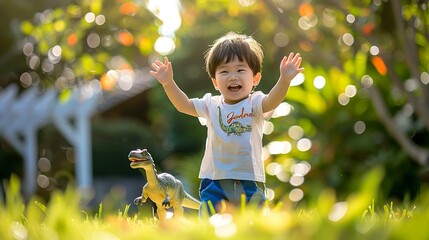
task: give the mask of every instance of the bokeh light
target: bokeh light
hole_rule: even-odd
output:
[[[423,84],[428,85],[429,83],[429,73],[427,72],[422,72],[420,76],[420,79]]]
[[[328,217],[330,221],[337,222],[340,220],[344,217],[348,210],[348,203],[346,202],[339,202],[334,204]]]
[[[101,15],[97,15],[95,19],[95,23],[98,25],[103,25],[106,21],[106,19],[104,15],[100,14]]]
[[[405,104],[405,105],[402,110],[401,113],[407,117],[409,118],[412,117],[413,113],[414,115],[414,107],[410,104]]]
[[[75,46],[78,42],[78,38],[76,34],[74,33],[72,33],[68,35],[67,40],[67,45],[69,45],[71,47]]]
[[[231,214],[227,213],[218,213],[210,217],[209,221],[211,225],[215,228],[215,233],[218,237],[222,237],[225,238],[234,236],[236,234],[237,230],[236,224],[233,221],[233,217]]]
[[[274,38],[274,42],[276,46],[281,47],[286,47],[284,46],[288,45],[289,41],[290,40],[288,35],[285,33],[283,32],[279,32],[275,34]]]
[[[91,23],[95,21],[95,17],[96,17],[94,13],[92,12],[88,12],[87,15],[86,13],[84,18],[87,23]]]
[[[419,89],[418,83],[415,79],[411,78],[409,79],[407,79],[404,84],[405,89],[409,92],[413,92]]]
[[[276,118],[286,116],[290,114],[293,109],[292,105],[286,102],[283,102],[279,104],[279,105],[275,110],[272,116],[272,118]]]
[[[133,16],[139,11],[139,6],[132,2],[127,2],[129,1],[125,2],[119,7],[119,11],[121,14]]]
[[[31,73],[25,72],[21,74],[20,78],[20,82],[22,86],[27,87],[28,87],[32,85],[32,78],[30,74]]]
[[[257,0],[238,0],[238,2],[241,6],[245,7],[249,7],[253,5],[256,1]]]
[[[305,77],[303,73],[300,73],[296,75],[292,80],[290,86],[296,86],[300,85],[305,81]]]
[[[347,85],[345,89],[345,95],[350,98],[354,97],[357,93],[357,89],[356,86],[352,85]]]
[[[54,69],[54,65],[48,60],[50,59],[47,59],[43,60],[41,67],[42,71],[48,74],[50,74]]]
[[[131,70],[124,70],[120,71],[120,76],[118,80],[118,84],[121,89],[125,91],[129,91],[132,87],[135,79],[135,72]]]
[[[368,75],[364,75],[361,79],[361,85],[365,88],[370,88],[372,86],[373,82],[373,81],[372,77]]]
[[[42,188],[47,188],[49,185],[49,179],[46,175],[40,174],[39,174],[37,178],[37,184]]]
[[[291,175],[290,172],[289,172],[284,169],[282,170],[275,175],[278,179],[279,181],[284,182],[289,182],[290,180]]]
[[[345,106],[349,103],[350,99],[345,93],[341,93],[340,95],[339,93],[338,100],[339,104],[343,106]]]
[[[266,121],[264,123],[263,130],[263,134],[268,135],[270,135],[274,130],[274,124],[272,122]]]
[[[118,32],[116,36],[118,42],[123,45],[126,46],[131,46],[134,42],[134,38],[132,34],[128,31],[126,30],[122,30]]]
[[[40,66],[40,60],[39,56],[35,55],[30,56],[32,57],[26,58],[28,59],[28,63],[27,63],[30,69],[35,70]]]
[[[374,66],[378,72],[379,73],[383,76],[385,76],[387,73],[387,68],[385,64],[383,59],[381,57],[377,56],[373,56],[371,59],[371,61]]]
[[[314,79],[313,84],[315,88],[319,89],[323,89],[325,87],[326,83],[326,79],[322,76],[316,76]]]
[[[93,79],[83,86],[81,90],[81,97],[84,99],[88,99],[90,98],[101,91],[102,91],[102,87],[100,81],[97,79]]]
[[[155,42],[154,48],[156,52],[162,55],[168,55],[172,53],[175,49],[175,44],[174,39],[175,33],[180,27],[182,22],[180,13],[181,5],[180,0],[149,0],[146,4],[147,9],[153,13],[157,17],[163,22],[158,28],[160,36]]]
[[[280,154],[285,154],[289,153],[292,149],[292,146],[290,142],[286,141],[272,141],[267,145],[269,153],[273,155]]]
[[[39,157],[38,163],[38,167],[41,172],[49,172],[51,169],[51,163],[49,159],[45,157],[41,157],[40,159]]]
[[[282,167],[279,163],[275,162],[273,162],[269,163],[266,167],[266,170],[267,174],[274,176],[275,175],[282,171],[283,168]]]
[[[155,51],[162,55],[168,55],[172,53],[175,49],[175,43],[172,38],[166,37],[159,37],[156,41],[154,47]]]
[[[29,239],[29,233],[28,229],[21,223],[16,221],[11,224],[10,223],[9,230],[10,236],[14,239]]]
[[[270,188],[266,188],[265,191],[266,198],[270,201],[272,201],[275,197],[275,192],[274,190]]]
[[[362,121],[357,121],[354,125],[354,132],[357,134],[361,134],[365,132],[366,128],[366,124]]]
[[[55,46],[51,48],[48,52],[48,58],[49,62],[55,65],[56,64],[60,62],[62,54],[62,48],[60,46],[56,45]]]
[[[353,35],[352,35],[349,33],[345,33],[342,37],[342,41],[348,46],[349,46],[353,45],[354,41],[354,39]]]
[[[87,40],[87,45],[91,48],[96,48],[100,45],[101,41],[101,40],[100,36],[96,33],[92,33],[88,35]]]
[[[314,15],[310,15],[312,16],[305,16],[301,17],[298,21],[298,25],[301,29],[306,30],[308,30],[316,26],[318,22],[318,18]]]
[[[302,161],[292,165],[291,168],[291,172],[295,175],[305,176],[311,169],[311,165],[306,161]]]
[[[291,126],[288,130],[288,133],[289,137],[290,137],[295,140],[297,140],[303,137],[304,133],[304,129],[301,127],[297,125],[295,125]]]
[[[380,50],[377,46],[371,46],[369,51],[371,55],[372,55],[374,56],[379,54]]]
[[[322,20],[322,24],[327,27],[330,28],[334,27],[336,24],[336,18],[334,14],[334,11],[328,8],[325,8],[323,11]]]
[[[34,49],[34,45],[32,43],[28,42],[26,42],[23,47],[23,51],[24,55],[29,56],[33,54]]]
[[[296,187],[301,186],[304,182],[304,177],[300,175],[292,175],[294,176],[290,177],[289,181],[292,186]]]
[[[289,199],[294,202],[298,202],[303,199],[304,195],[304,193],[301,189],[297,188],[296,188],[292,190],[291,190],[289,194]]]
[[[312,146],[312,143],[310,139],[306,138],[302,138],[297,141],[297,149],[302,152],[304,152],[310,150]]]
[[[354,15],[350,14],[347,14],[346,19],[347,22],[350,23],[354,23],[356,19]]]

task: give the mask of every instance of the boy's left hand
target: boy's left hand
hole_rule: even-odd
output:
[[[300,73],[305,69],[301,67],[300,66],[302,59],[299,54],[298,52],[295,56],[294,53],[290,53],[288,57],[285,56],[282,60],[280,64],[280,72],[281,78],[285,78],[289,80],[290,81],[299,73]]]

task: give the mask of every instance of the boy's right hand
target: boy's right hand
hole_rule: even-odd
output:
[[[153,71],[152,69],[149,73],[157,79],[163,86],[173,82],[173,73],[171,61],[170,63],[168,59],[165,55],[164,60],[164,62],[159,61],[161,60],[156,60],[152,65]]]

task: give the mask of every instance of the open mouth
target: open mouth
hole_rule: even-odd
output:
[[[228,90],[233,91],[238,91],[243,87],[240,85],[230,85],[229,87],[228,85]]]
[[[128,159],[133,163],[131,164],[135,164],[143,162],[148,161],[148,159],[144,159],[131,157]]]

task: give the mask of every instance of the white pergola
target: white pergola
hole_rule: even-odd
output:
[[[76,182],[78,187],[81,191],[86,192],[92,188],[91,130],[90,121],[101,95],[101,91],[90,94],[85,94],[79,89],[75,89],[68,100],[65,102],[59,102],[56,90],[52,89],[40,94],[36,88],[30,88],[26,90],[18,96],[18,89],[16,85],[10,85],[0,92],[0,133],[17,151],[24,158],[24,173],[23,190],[24,194],[27,199],[34,193],[37,187],[36,181],[37,177],[37,133],[38,129],[51,122],[53,123],[74,148],[76,152],[76,162],[75,166]]]
[[[93,184],[92,161],[91,116],[97,112],[102,112],[152,87],[156,81],[149,73],[148,68],[134,71],[133,83],[131,88],[125,90],[121,89],[108,93],[104,92],[99,87],[92,88],[90,84],[73,90],[72,94],[65,102],[59,101],[57,91],[51,89],[42,93],[35,87],[30,87],[20,94],[16,85],[12,84],[0,91],[0,135],[10,143],[24,159],[24,171],[23,192],[27,199],[36,191],[37,187],[36,181],[38,172],[37,167],[37,130],[52,122],[75,150],[75,175],[77,187],[83,193],[83,197],[91,197]]]

